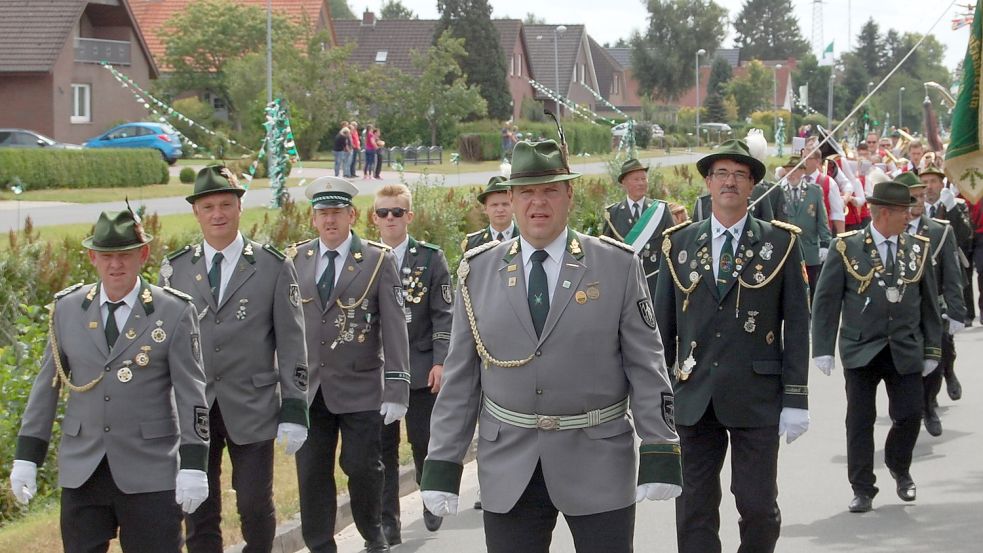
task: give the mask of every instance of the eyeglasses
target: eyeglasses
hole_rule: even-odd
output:
[[[400,207],[394,207],[392,208],[376,208],[375,213],[378,217],[382,218],[386,218],[390,213],[396,218],[401,218],[406,214],[408,210],[404,208]]]
[[[712,172],[711,174],[713,178],[719,181],[724,182],[728,181],[732,176],[737,184],[746,182],[750,179],[750,175],[747,173],[739,171],[732,172],[723,169]]]

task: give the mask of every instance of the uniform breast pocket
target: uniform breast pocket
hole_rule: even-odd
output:
[[[856,341],[860,340],[862,336],[861,330],[851,327],[843,326],[840,331],[842,337],[849,340]]]
[[[757,360],[752,362],[752,366],[755,373],[762,375],[782,375],[782,365],[781,361],[775,360]]]
[[[486,420],[481,420],[479,426],[479,435],[481,439],[491,442],[497,441],[501,428],[501,424],[499,423]]]
[[[80,420],[74,417],[66,416],[63,420],[61,427],[63,435],[65,435],[74,437],[80,435],[81,424]]]

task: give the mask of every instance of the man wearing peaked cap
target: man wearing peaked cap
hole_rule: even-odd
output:
[[[729,140],[720,145],[716,151],[698,161],[698,170],[700,162],[707,164],[716,158],[710,156],[719,155],[725,155],[730,152],[739,150],[743,154],[756,161],[755,183],[761,183],[754,186],[748,202],[756,202],[751,212],[756,219],[769,221],[775,218],[781,219],[780,214],[775,212],[773,208],[777,206],[781,207],[781,201],[774,198],[782,196],[777,191],[771,192],[765,200],[759,200],[769,189],[770,185],[763,181],[766,171],[764,163],[749,153],[748,146],[744,141],[736,140]],[[710,192],[697,198],[694,206],[692,220],[698,222],[709,218],[712,212],[712,204]],[[761,170],[757,171],[759,165]]]
[[[307,395],[308,366],[298,282],[293,263],[273,247],[245,238],[239,229],[243,190],[231,170],[215,164],[198,172],[193,193],[187,199],[203,233],[203,240],[175,251],[162,263],[159,280],[190,295],[199,310],[207,385],[206,392],[210,416],[211,446],[209,461],[210,496],[201,509],[187,519],[187,545],[190,553],[218,553],[222,552],[220,478],[223,454],[227,448],[231,460],[236,503],[247,552],[269,552],[275,536],[276,519],[272,493],[274,438],[285,444],[286,454],[294,454],[305,441],[308,430]]]
[[[867,200],[871,206],[872,222],[865,229],[841,234],[832,243],[830,253],[821,271],[813,305],[812,322],[813,357],[817,367],[829,376],[835,365],[833,356],[839,331],[838,349],[844,368],[847,402],[846,422],[848,477],[855,496],[847,508],[854,513],[868,512],[878,491],[874,470],[874,429],[878,383],[883,380],[887,386],[892,423],[884,448],[885,465],[896,482],[896,494],[905,502],[916,500],[916,486],[909,471],[922,417],[923,397],[922,376],[932,373],[939,364],[942,326],[937,299],[936,274],[932,267],[930,242],[926,237],[905,233],[909,210],[916,202],[906,185],[892,181],[876,183]]]
[[[302,532],[306,544],[312,553],[336,553],[334,535],[337,505],[334,469],[340,435],[340,467],[347,476],[353,518],[369,553],[390,551],[382,524],[381,506],[384,478],[381,450],[381,428],[405,417],[410,395],[410,362],[404,296],[394,254],[386,245],[360,238],[351,228],[358,216],[352,201],[359,190],[345,179],[329,176],[315,179],[305,191],[313,206],[312,225],[319,237],[290,247],[287,254],[295,259],[300,283],[300,296],[306,323],[310,367],[310,438],[297,454]]]
[[[557,142],[522,142],[514,147],[511,178],[506,182],[522,235],[504,242],[493,242],[471,251],[458,269],[459,284],[449,352],[444,364],[443,384],[432,413],[430,442],[421,484],[424,503],[436,516],[456,514],[465,453],[478,423],[478,457],[486,544],[489,553],[522,552],[547,553],[558,513],[563,513],[572,531],[577,551],[631,552],[636,501],[673,498],[680,490],[679,448],[673,426],[673,399],[641,264],[628,246],[606,237],[596,238],[575,232],[567,226],[573,195],[571,181],[580,175],[571,172]],[[642,439],[637,451],[632,430]]]
[[[740,517],[741,539],[740,552],[772,553],[780,536],[781,516],[777,500],[777,471],[780,435],[785,434],[789,443],[808,430],[808,296],[797,228],[777,220],[761,221],[748,212],[748,200],[755,185],[765,174],[765,165],[750,154],[742,141],[730,140],[696,163],[712,199],[709,217],[697,223],[683,223],[666,231],[662,245],[663,255],[655,297],[656,320],[674,377],[675,413],[682,451],[683,491],[676,504],[676,527],[679,553],[720,553],[719,508],[722,493],[719,475],[729,448],[733,481],[731,487]]]
[[[193,512],[207,496],[208,417],[195,307],[181,294],[146,283],[139,274],[147,258],[152,237],[144,232],[137,216],[128,210],[101,213],[93,235],[82,241],[100,279],[96,284],[77,284],[55,295],[49,320],[49,341],[23,417],[10,477],[13,495],[25,505],[36,493],[36,471],[46,457],[62,386],[67,394],[58,459],[61,493],[61,537],[66,553],[106,550],[118,531],[121,548],[125,553],[178,553],[181,547],[181,511]]]
[[[508,194],[508,187],[503,184],[507,179],[500,176],[494,176],[489,180],[485,189],[477,195],[478,202],[482,204],[483,210],[489,222],[489,226],[468,234],[462,242],[462,250],[466,251],[493,240],[505,241],[518,235],[518,230],[514,222],[512,206]]]

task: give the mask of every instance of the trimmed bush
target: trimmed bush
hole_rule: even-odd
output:
[[[463,159],[470,161],[502,160],[501,143],[501,124],[490,120],[483,120],[458,125],[459,137],[458,147]],[[607,125],[576,121],[563,120],[563,128],[571,155],[586,153],[597,154],[610,152],[612,141],[611,128]],[[552,121],[540,122],[521,121],[517,124],[523,140],[550,139],[558,140],[556,128]],[[479,136],[480,145],[467,143],[468,155],[474,155],[480,147],[481,159],[467,158],[460,142],[460,136]]]
[[[189,167],[185,167],[180,170],[179,177],[180,182],[186,184],[190,184],[194,182],[196,177],[196,173],[193,168]]]
[[[161,168],[160,179],[157,184],[169,184],[170,180],[170,176],[169,165],[168,163],[161,161]]]
[[[2,148],[0,152],[0,184],[10,182],[17,176],[29,190],[52,188],[102,188],[147,185],[161,183],[167,167],[156,150],[148,149],[85,149],[79,150]]]

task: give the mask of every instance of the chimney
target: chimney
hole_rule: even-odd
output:
[[[375,17],[374,13],[366,9],[363,14],[361,25],[364,26],[374,26],[376,21],[376,17]]]

